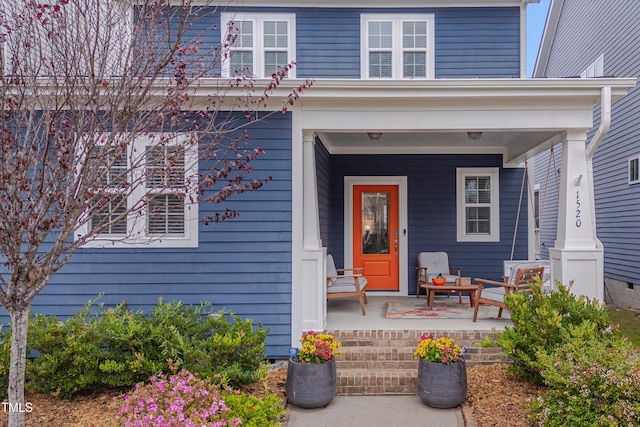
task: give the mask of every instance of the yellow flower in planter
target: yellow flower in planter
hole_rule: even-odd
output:
[[[447,364],[465,361],[464,360],[464,356],[466,355],[466,349],[456,344],[454,338],[440,337],[436,339],[432,333],[428,335],[422,335],[420,341],[414,354],[416,358],[420,358],[432,362]]]
[[[300,342],[302,343],[302,347],[297,350],[297,358],[300,362],[316,364],[317,363],[323,363],[341,355],[341,345],[331,334],[319,333],[312,331],[308,331],[302,335]]]

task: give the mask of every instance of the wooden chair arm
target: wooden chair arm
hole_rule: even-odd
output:
[[[480,287],[484,284],[489,284],[503,287],[508,288],[513,288],[517,287],[515,285],[503,282],[486,279],[476,278],[474,280],[477,282]]]
[[[453,272],[455,269],[457,272],[457,276],[460,277],[461,275],[461,267],[450,267],[449,270],[451,275],[455,274]]]

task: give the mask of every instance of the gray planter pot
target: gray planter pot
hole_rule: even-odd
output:
[[[335,357],[328,362],[317,364],[305,364],[290,359],[288,365],[287,385],[286,386],[287,400],[292,404],[298,407],[305,408],[317,408],[326,406],[332,401],[336,394],[336,378]]]
[[[467,389],[467,380],[466,365],[465,361],[449,364],[430,362],[420,359],[418,367],[418,392],[419,396],[424,403],[435,408],[452,408],[458,406],[466,399]]]

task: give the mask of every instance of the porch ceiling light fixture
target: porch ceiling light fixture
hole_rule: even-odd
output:
[[[481,139],[483,132],[475,131],[468,131],[467,134],[468,138],[473,141],[477,141],[477,140]]]
[[[383,133],[381,132],[371,132],[367,133],[367,135],[370,140],[378,140],[382,137]]]

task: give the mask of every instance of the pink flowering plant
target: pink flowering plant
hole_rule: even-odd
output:
[[[116,417],[119,426],[129,427],[164,426],[194,426],[236,427],[241,425],[242,421],[238,419],[234,420],[227,419],[226,415],[229,411],[223,399],[217,392],[215,387],[207,387],[207,382],[198,379],[188,371],[184,370],[167,378],[162,374],[151,377],[149,385],[138,383],[132,393],[125,395],[124,404]]]
[[[456,344],[454,339],[445,337],[434,338],[433,332],[427,335],[423,334],[414,354],[416,358],[423,359],[427,361],[439,363],[448,364],[459,362],[463,362],[466,354],[466,349]]]
[[[124,396],[124,402],[116,418],[116,425],[120,427],[166,427],[170,426],[191,427],[258,427],[279,425],[276,420],[285,412],[280,401],[275,395],[268,395],[262,399],[254,396],[243,394],[239,391],[214,383],[209,379],[201,379],[185,370],[167,377],[162,374],[151,377],[149,384],[138,383],[132,392]]]
[[[319,333],[312,331],[308,331],[302,335],[300,342],[303,345],[292,354],[293,358],[299,360],[300,362],[314,364],[323,363],[341,355],[341,345],[331,334]]]

